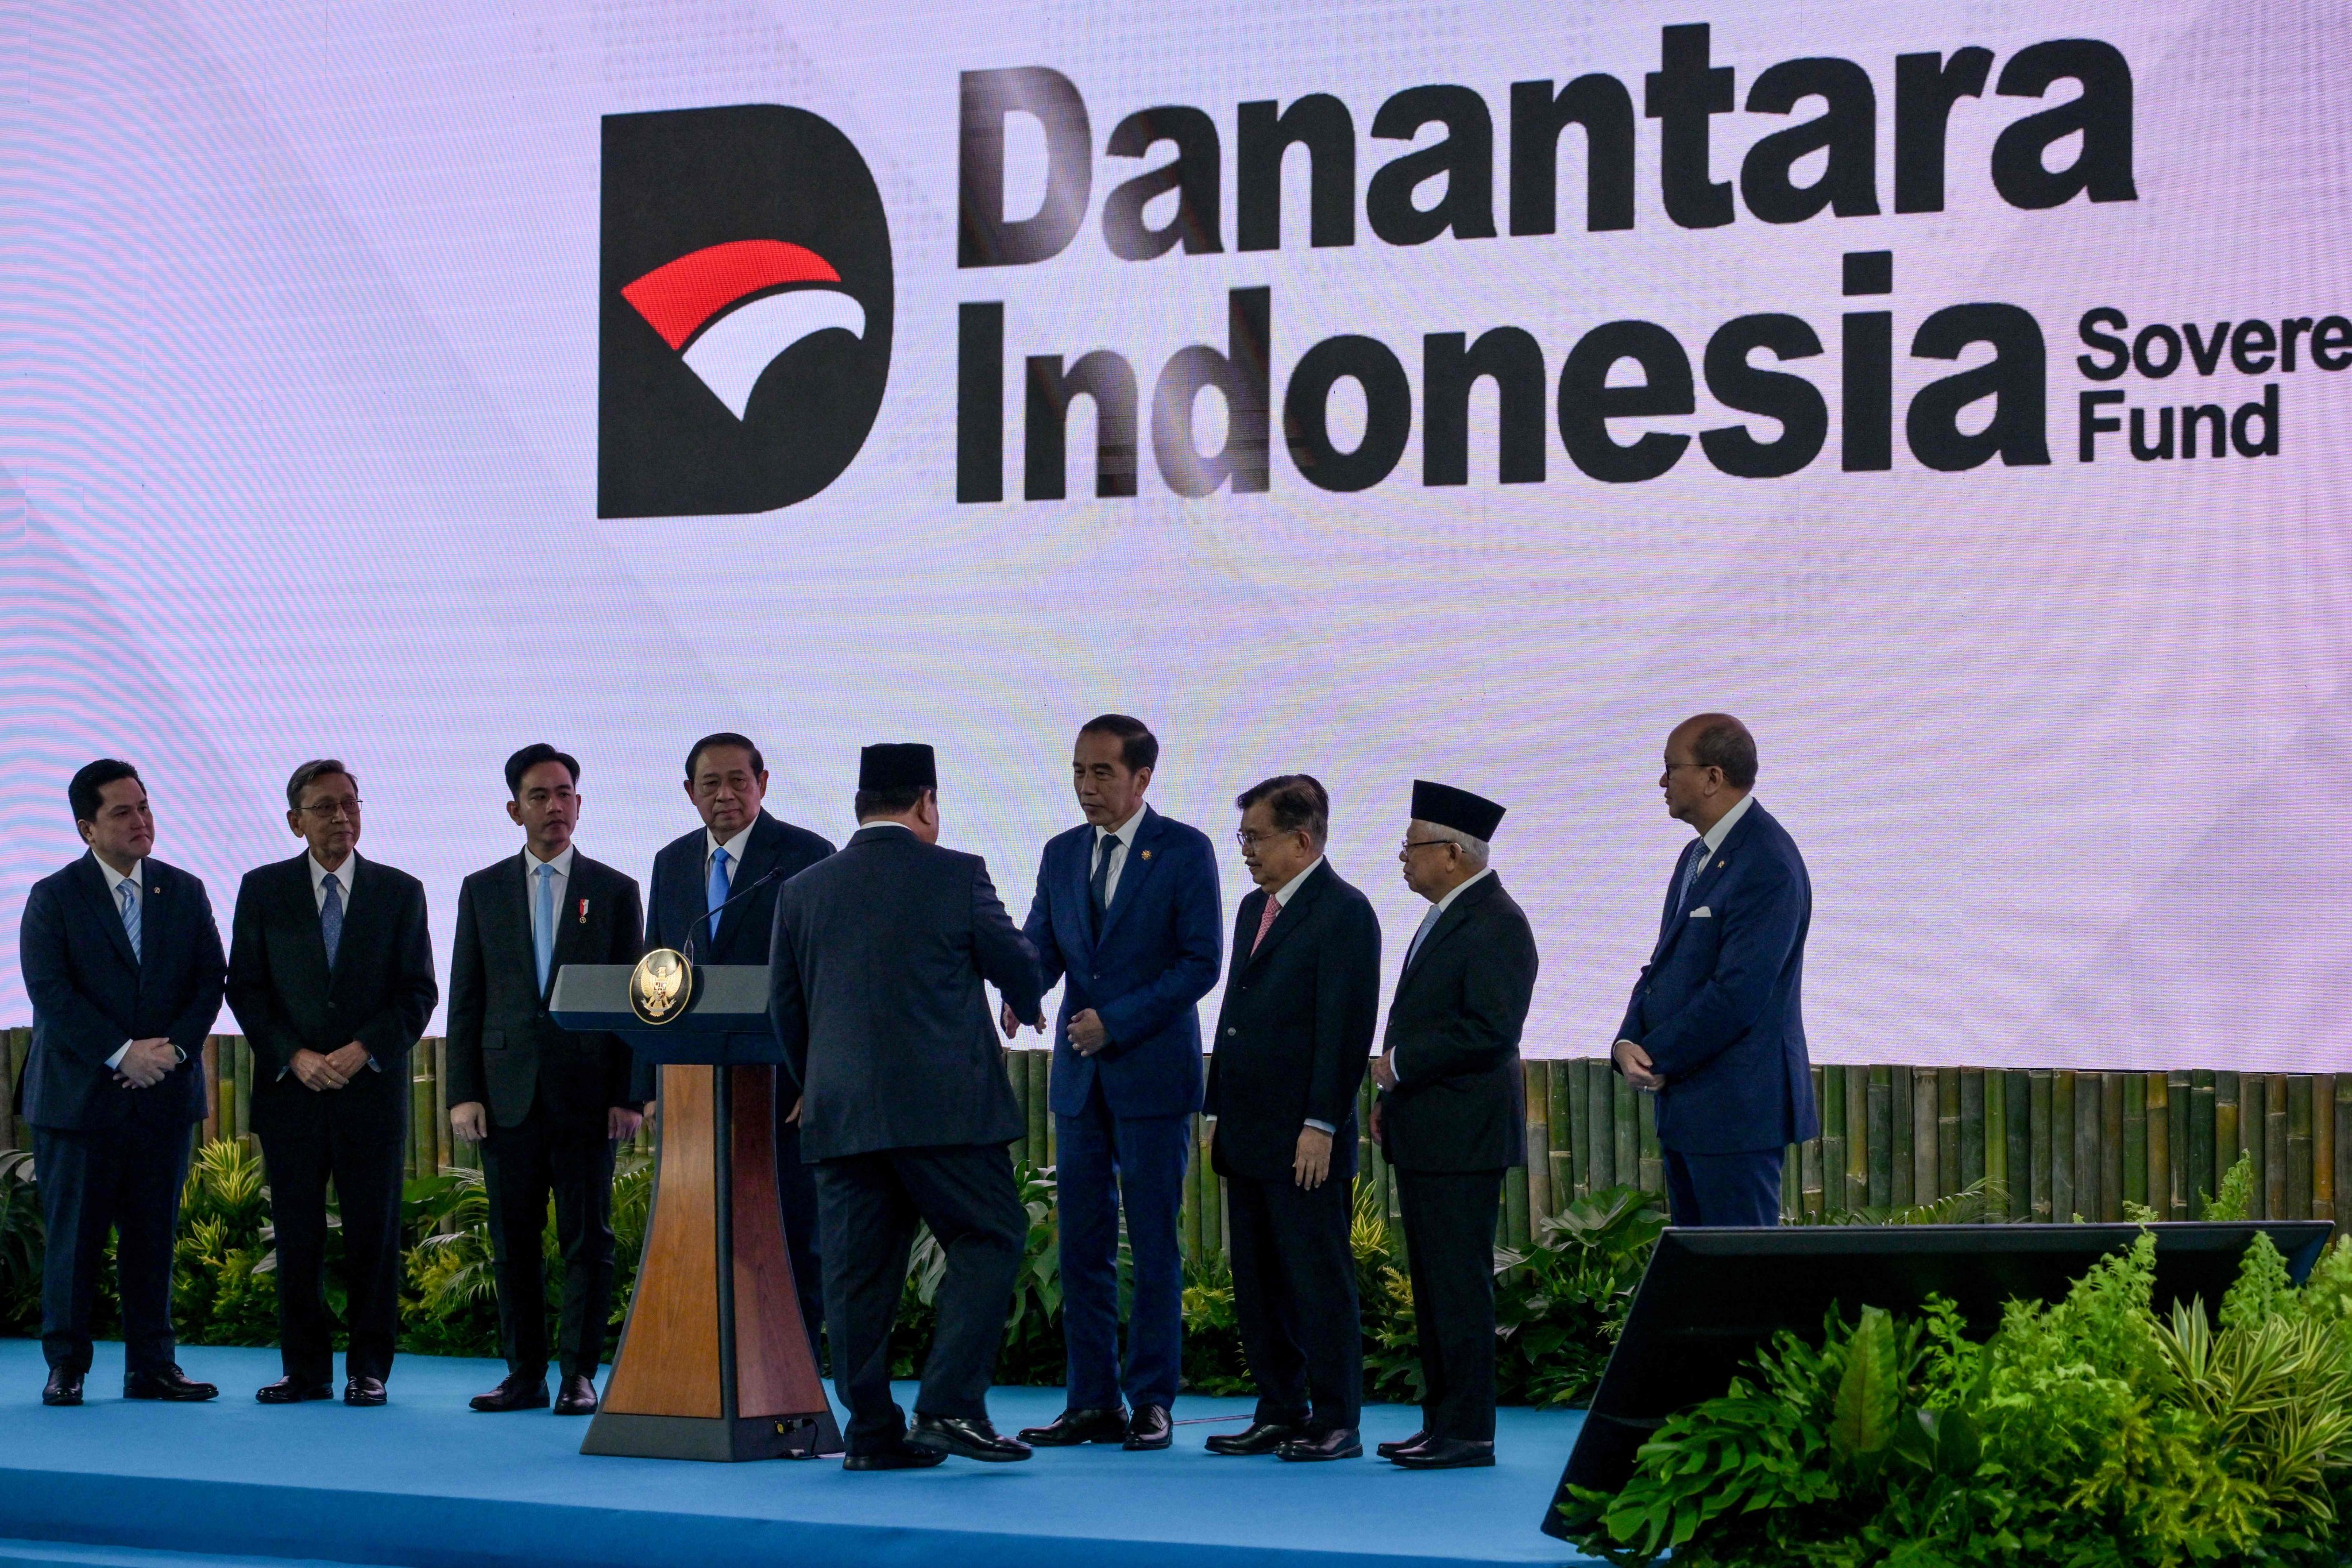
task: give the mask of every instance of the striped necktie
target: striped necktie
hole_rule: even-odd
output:
[[[116,889],[120,902],[120,913],[135,958],[143,959],[142,907],[131,880],[126,877],[117,883]]]

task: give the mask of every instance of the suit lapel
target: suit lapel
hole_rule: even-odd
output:
[[[347,890],[344,922],[334,963],[331,967],[331,985],[345,973],[341,961],[373,933],[383,911],[381,905],[388,895],[370,861],[357,856],[355,851],[345,860],[343,880]],[[320,951],[323,959],[324,946],[321,934]]]
[[[1317,866],[1289,900],[1282,905],[1275,921],[1244,964],[1245,970],[1265,961],[1305,921],[1331,873],[1327,859]]]
[[[1160,819],[1148,805],[1127,852],[1115,896],[1103,919],[1097,946],[1105,942],[1123,913],[1134,904],[1149,875],[1156,864]]]
[[[586,938],[587,925],[580,909],[583,899],[590,903],[589,914],[594,914],[596,903],[604,895],[599,864],[574,851],[571,874],[566,879],[564,897],[555,910],[555,931],[547,984],[542,990],[542,1002],[551,992],[557,973],[568,963],[580,961],[580,945]]]
[[[525,852],[509,862],[507,874],[510,895],[507,901],[517,921],[512,929],[519,938],[520,961],[525,975],[536,981],[535,914],[535,860]],[[541,987],[542,1002],[562,959],[563,925],[561,905],[555,911],[555,953],[550,964],[549,987]],[[567,887],[576,880],[582,859],[575,852],[572,877],[567,879]]]
[[[1397,990],[1401,997],[1412,981],[1424,970],[1431,952],[1470,921],[1477,909],[1499,883],[1498,878],[1489,875],[1475,886],[1465,889],[1439,918],[1417,949],[1412,952],[1406,967],[1401,974]]]
[[[739,865],[733,870],[730,879],[730,896],[739,892],[773,868],[781,854],[782,826],[762,811],[756,820]],[[716,954],[760,900],[749,900],[722,914],[717,932],[711,937],[710,951]]]
[[[1692,911],[1702,907],[1730,868],[1761,807],[1752,805],[1712,853],[1693,883],[1679,910],[1670,914],[1653,957],[1653,963],[1664,958],[1688,925]],[[1678,880],[1685,865],[1678,860],[1675,874]],[[1674,910],[1673,889],[1669,890],[1669,909]]]
[[[110,875],[92,852],[86,852],[84,858],[86,868],[81,879],[86,895],[91,902],[119,956],[135,973],[141,968],[139,956],[132,947],[118,905],[109,891]],[[143,921],[146,911],[142,904],[142,937],[146,934]]]

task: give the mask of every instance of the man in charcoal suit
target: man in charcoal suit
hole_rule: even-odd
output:
[[[509,818],[526,832],[525,849],[469,876],[460,887],[446,1024],[451,1129],[458,1139],[482,1147],[507,1378],[469,1403],[479,1413],[546,1408],[550,1403],[541,1231],[551,1195],[564,1273],[557,1351],[561,1379],[556,1415],[593,1415],[598,1403],[593,1381],[603,1357],[615,1268],[610,1203],[616,1142],[636,1132],[646,1104],[633,1088],[633,1053],[614,1034],[567,1032],[550,1017],[547,999],[564,963],[633,964],[642,951],[640,893],[634,879],[577,852],[572,839],[583,802],[573,757],[542,742],[520,749],[505,764]]]
[[[341,761],[320,758],[299,766],[289,780],[287,823],[305,853],[246,874],[235,910],[226,995],[250,1047],[257,1074],[250,1108],[270,1184],[278,1262],[278,1305],[283,1377],[257,1392],[261,1404],[284,1405],[330,1397],[333,1353],[323,1284],[329,1180],[336,1191],[349,1292],[345,1404],[382,1406],[397,1339],[401,1250],[400,1202],[410,1100],[408,1058],[438,999],[423,885],[410,875],[357,855],[362,804],[355,779]]]
[[[1213,1119],[1212,1165],[1228,1182],[1228,1237],[1238,1327],[1260,1396],[1252,1424],[1244,1432],[1207,1438],[1210,1452],[1321,1461],[1360,1457],[1361,1344],[1350,1231],[1357,1134],[1356,1101],[1378,1016],[1380,929],[1370,902],[1327,861],[1328,795],[1314,777],[1295,773],[1266,779],[1239,795],[1239,842],[1256,889],[1241,902],[1204,1097],[1203,1115]]]
[[[1778,1223],[1785,1146],[1819,1136],[1801,1004],[1803,955],[1811,912],[1810,878],[1792,838],[1751,795],[1758,770],[1756,743],[1744,724],[1727,714],[1703,714],[1683,721],[1667,739],[1661,784],[1669,814],[1698,835],[1678,861],[1666,890],[1659,938],[1636,983],[1612,1052],[1615,1068],[1636,1088],[1654,1092],[1672,1218],[1677,1226],[1770,1226]]]
[[[1139,720],[1110,713],[1090,721],[1076,737],[1073,784],[1085,823],[1046,844],[1024,932],[1039,954],[1043,984],[1067,979],[1055,1031],[1051,1097],[1056,1125],[1059,1263],[1067,1358],[1067,1408],[1049,1425],[1020,1433],[1032,1446],[1118,1443],[1129,1451],[1168,1448],[1181,1367],[1183,1278],[1179,1221],[1192,1142],[1191,1115],[1201,1105],[1202,1055],[1196,1003],[1217,981],[1223,938],[1217,870],[1206,836],[1157,814],[1142,800],[1159,756],[1158,741]],[[1132,1298],[1124,1378],[1118,1352],[1118,1248],[1123,1207],[1132,1261]],[[1009,1037],[1018,1022],[1008,1008],[1003,1020]]]
[[[1005,1145],[1023,1131],[983,987],[992,984],[1015,1018],[1036,1017],[1041,994],[1034,950],[1005,912],[980,857],[940,847],[935,759],[928,744],[886,744],[864,748],[855,805],[860,826],[840,853],[791,879],[779,898],[771,969],[771,1017],[801,1099],[801,1152],[816,1172],[835,1386],[849,1413],[845,1468],[871,1471],[929,1467],[950,1454],[992,1462],[1028,1459],[1029,1447],[994,1433],[985,1401],[1021,1264],[1028,1226]],[[928,1224],[947,1257],[936,1298],[937,1323],[910,1432],[889,1388],[889,1338],[918,1221]]]
[[[686,761],[685,791],[704,826],[667,844],[655,858],[647,890],[646,947],[688,951],[696,964],[765,965],[769,958],[778,892],[783,881],[835,852],[829,839],[769,815],[762,805],[769,777],[760,748],[739,732],[718,732],[695,742]],[[775,1089],[775,1175],[796,1298],[815,1366],[824,1365],[820,1333],[824,1319],[815,1187],[799,1149],[800,1129],[793,1116],[797,1092],[779,1071]],[[727,1062],[764,1063],[777,1060],[775,1040],[764,1033],[727,1037]],[[653,1068],[640,1066],[635,1097],[651,1100],[656,1093]],[[739,893],[740,900],[712,916]]]
[[[1505,1172],[1525,1161],[1525,1090],[1517,1048],[1538,968],[1529,921],[1490,868],[1491,842],[1505,808],[1468,791],[1416,780],[1400,858],[1407,884],[1431,905],[1406,950],[1374,1079],[1381,1092],[1372,1123],[1397,1178],[1424,1385],[1423,1428],[1411,1438],[1380,1445],[1379,1452],[1404,1469],[1490,1467],[1495,1459],[1496,1342],[1493,1238]]]
[[[120,1236],[117,1258],[126,1350],[125,1398],[195,1403],[216,1396],[216,1387],[187,1379],[176,1363],[171,1309],[175,1222],[191,1150],[191,1129],[206,1112],[200,1052],[221,1005],[225,962],[214,917],[201,880],[151,858],[155,826],[144,785],[130,763],[105,759],[84,766],[68,784],[68,802],[88,853],[32,887],[22,916],[19,962],[35,1023],[23,1090],[47,1239],[42,1289],[43,1344],[48,1369],[44,1405],[79,1406],[92,1356],[91,1313],[109,1231]]]

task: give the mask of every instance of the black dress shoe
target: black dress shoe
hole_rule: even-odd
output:
[[[548,1387],[543,1376],[530,1379],[510,1375],[491,1391],[471,1397],[468,1408],[479,1413],[499,1413],[548,1407],[550,1402]]]
[[[1013,1462],[1031,1458],[1033,1451],[1026,1443],[997,1435],[987,1418],[964,1418],[918,1414],[912,1429],[908,1435],[905,1442],[917,1447],[987,1462]]]
[[[1381,1442],[1376,1445],[1375,1452],[1380,1458],[1391,1459],[1401,1453],[1418,1448],[1430,1442],[1429,1434],[1424,1430],[1418,1430],[1406,1439]]]
[[[289,1374],[257,1391],[256,1401],[267,1405],[289,1405],[302,1402],[326,1400],[332,1397],[332,1391],[325,1382],[312,1383]]]
[[[51,1368],[42,1394],[42,1402],[45,1406],[60,1407],[79,1406],[83,1402],[84,1373],[63,1367]]]
[[[1137,1406],[1128,1425],[1123,1445],[1127,1451],[1151,1451],[1170,1448],[1172,1438],[1172,1422],[1166,1407],[1155,1404]]]
[[[1208,1436],[1204,1446],[1209,1453],[1223,1456],[1256,1456],[1273,1453],[1287,1441],[1306,1436],[1306,1430],[1301,1424],[1255,1421],[1248,1428],[1239,1434],[1220,1434]]]
[[[1363,1452],[1358,1428],[1334,1428],[1324,1432],[1300,1436],[1282,1444],[1276,1450],[1277,1456],[1286,1461],[1318,1461],[1360,1458]]]
[[[189,1380],[179,1366],[173,1364],[163,1373],[127,1373],[124,1381],[123,1395],[125,1399],[194,1403],[214,1400],[219,1392],[215,1384]]]
[[[844,1458],[843,1467],[845,1470],[859,1471],[896,1470],[931,1468],[942,1463],[946,1456],[945,1452],[914,1446],[902,1437],[891,1447],[870,1453],[850,1453]]]
[[[1392,1460],[1399,1468],[1412,1469],[1442,1469],[1492,1467],[1496,1462],[1493,1442],[1444,1438],[1433,1438],[1421,1447],[1392,1456]]]
[[[1046,1426],[1022,1429],[1017,1435],[1020,1441],[1034,1447],[1059,1447],[1092,1443],[1118,1443],[1126,1440],[1129,1431],[1127,1414],[1123,1408],[1066,1409]]]
[[[354,1375],[348,1379],[342,1398],[347,1405],[357,1407],[373,1407],[385,1405],[388,1396],[383,1381],[373,1376]]]
[[[554,1414],[561,1415],[593,1415],[598,1408],[598,1396],[592,1380],[584,1374],[570,1374],[563,1377],[562,1392],[554,1405]]]

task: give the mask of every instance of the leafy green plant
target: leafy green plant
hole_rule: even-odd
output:
[[[2145,1233],[2133,1247],[2095,1264],[2058,1304],[2011,1302],[1993,1335],[1978,1344],[1947,1302],[1902,1318],[1868,1307],[1851,1321],[1832,1311],[1817,1345],[1782,1332],[1726,1394],[1670,1420],[1640,1452],[1634,1477],[1614,1495],[1578,1489],[1564,1513],[1580,1545],[1620,1563],[1649,1563],[1669,1551],[1678,1565],[1944,1568],[1978,1564],[2157,1565],[2249,1563],[2336,1565],[2352,1543],[2346,1523],[2352,1483],[2352,1243],[2338,1242],[2299,1291],[2265,1237],[2253,1240],[2215,1331],[2199,1302],[2154,1307],[2154,1239]]]
[[[2210,1194],[2200,1191],[2197,1218],[2216,1222],[2242,1222],[2252,1216],[2256,1189],[2256,1178],[2251,1152],[2243,1152],[2224,1174],[2219,1193]]]
[[[1853,1208],[1827,1208],[1817,1215],[1801,1214],[1785,1223],[1805,1226],[1907,1226],[1997,1223],[1992,1216],[2007,1212],[2008,1195],[2004,1184],[1988,1178],[1982,1178],[1960,1190],[1925,1203],[1905,1205],[1868,1205]]]

